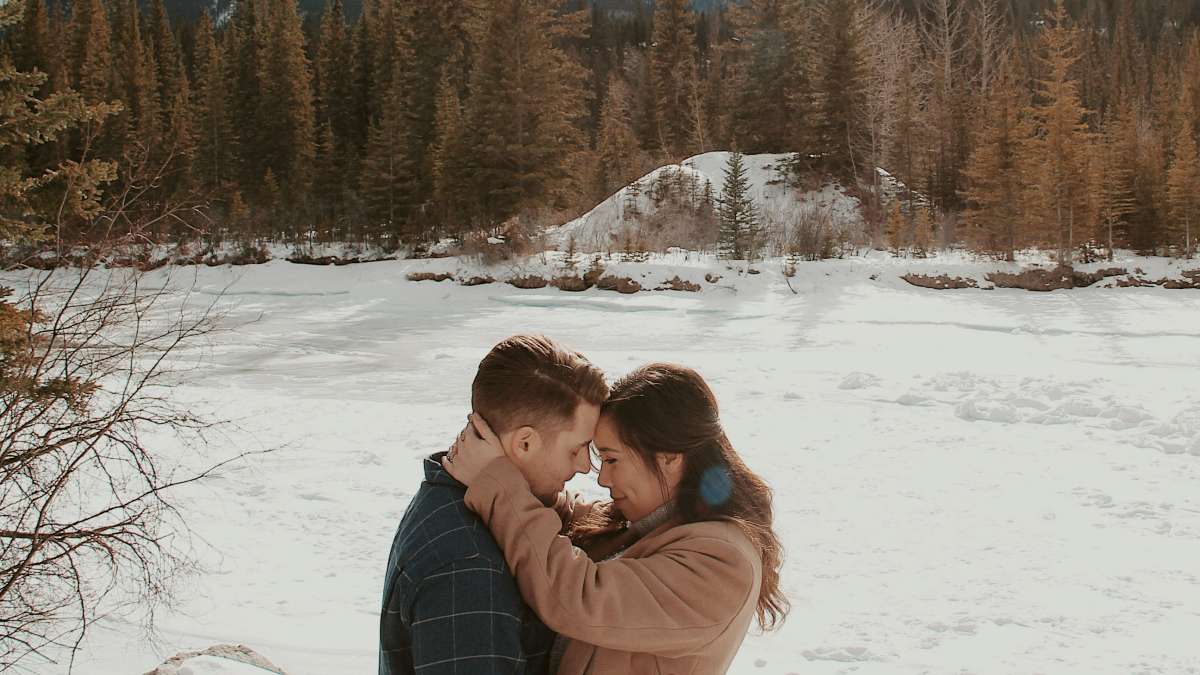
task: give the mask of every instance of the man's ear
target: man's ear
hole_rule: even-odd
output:
[[[532,456],[536,456],[542,450],[542,440],[541,436],[537,430],[530,426],[523,426],[514,430],[510,443],[511,450],[513,454],[523,458],[527,458]]]

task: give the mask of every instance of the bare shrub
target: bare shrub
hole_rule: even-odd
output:
[[[816,260],[843,257],[852,245],[852,230],[849,224],[835,218],[832,210],[819,208],[813,205],[804,205],[793,217],[790,223],[780,230],[782,249],[782,253],[804,260]]]
[[[171,603],[173,590],[196,566],[185,521],[171,500],[174,488],[210,475],[224,465],[189,471],[183,457],[168,463],[153,438],[169,434],[185,447],[202,445],[210,425],[170,399],[183,346],[209,335],[215,325],[212,301],[193,309],[194,299],[162,272],[149,277],[136,266],[104,271],[99,264],[156,243],[156,234],[188,227],[200,209],[167,204],[163,187],[173,179],[174,152],[130,151],[117,163],[88,157],[113,106],[87,106],[70,91],[37,102],[34,92],[45,76],[19,74],[0,62],[0,98],[15,105],[0,106],[0,127],[17,126],[0,136],[0,158],[19,157],[29,146],[51,141],[66,130],[76,130],[82,157],[60,163],[33,181],[22,176],[23,163],[0,166],[0,241],[46,252],[67,265],[29,273],[19,290],[0,290],[0,670],[43,662],[69,667],[88,628],[102,614],[141,619],[150,628],[157,608]],[[0,27],[11,25],[15,3],[0,6]]]
[[[184,521],[170,500],[171,489],[207,476],[217,467],[194,474],[164,466],[160,449],[150,444],[146,432],[155,429],[174,433],[183,444],[202,442],[208,424],[169,399],[171,359],[181,346],[211,332],[214,323],[208,310],[191,317],[177,308],[188,300],[169,285],[147,290],[136,270],[95,276],[92,269],[45,274],[17,301],[6,305],[30,320],[24,334],[5,345],[0,446],[0,669],[51,649],[74,649],[100,610],[152,613],[156,606],[170,603],[173,586],[195,568]]]
[[[554,222],[552,212],[537,212],[513,217],[493,228],[464,235],[459,255],[475,257],[483,265],[494,265],[528,256],[542,249],[542,234],[548,223]]]

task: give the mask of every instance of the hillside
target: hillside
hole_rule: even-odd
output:
[[[714,201],[720,198],[729,151],[706,153],[688,158],[681,163],[660,167],[613,194],[584,215],[546,233],[551,244],[564,249],[572,239],[579,250],[609,250],[620,243],[628,234],[644,233],[651,225],[655,213],[669,203],[668,194],[672,189],[682,191],[681,199],[695,205],[709,191]],[[787,184],[778,169],[786,154],[744,155],[750,186],[749,194],[759,210],[761,220],[766,230],[787,228],[805,213],[827,216],[833,225],[852,229],[861,227],[857,199],[846,194],[840,186],[831,183],[813,191],[800,191]]]

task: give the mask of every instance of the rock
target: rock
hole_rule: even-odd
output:
[[[593,286],[595,282],[589,283],[586,277],[566,276],[561,276],[549,281],[551,285],[561,290],[571,292],[582,292]]]
[[[598,280],[596,287],[602,290],[609,290],[616,291],[623,294],[631,294],[636,293],[642,289],[641,284],[628,277],[605,276]]]
[[[414,272],[407,275],[407,280],[416,282],[423,281],[433,281],[438,282],[453,279],[453,275],[448,273]]]
[[[476,286],[494,283],[495,281],[494,277],[483,275],[485,276],[474,276],[468,279],[461,281],[461,285],[466,286]]]
[[[222,644],[199,651],[183,652],[172,657],[155,669],[144,675],[200,675],[200,673],[222,673],[254,675],[287,675],[285,671],[275,665],[252,649],[243,645]],[[229,664],[227,669],[220,667],[225,663]]]
[[[1200,280],[1193,280],[1189,278],[1181,279],[1170,279],[1164,278],[1155,283],[1167,289],[1193,289],[1200,288]]]
[[[529,275],[530,276],[514,277],[506,282],[515,287],[523,289],[538,289],[546,287],[549,283],[545,278],[537,276]]]
[[[721,277],[720,275],[710,273],[706,273],[705,280],[709,283],[714,284],[720,281]]]
[[[678,275],[669,280],[664,282],[655,290],[669,290],[689,292],[699,292],[702,287],[698,284],[681,279]]]
[[[1075,287],[1075,274],[1072,268],[1065,266],[1060,266],[1050,270],[1042,269],[1030,269],[1016,274],[996,272],[987,275],[986,279],[998,287],[1005,288],[1019,288],[1031,291],[1045,292],[1060,289],[1067,289]]]
[[[901,278],[912,285],[924,288],[941,290],[952,289],[977,288],[978,284],[974,279],[959,277],[952,277],[943,274],[935,277],[910,273],[902,276]]]

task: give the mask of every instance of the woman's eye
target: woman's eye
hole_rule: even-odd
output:
[[[614,458],[607,458],[602,460],[604,464],[614,464],[618,461]]]

